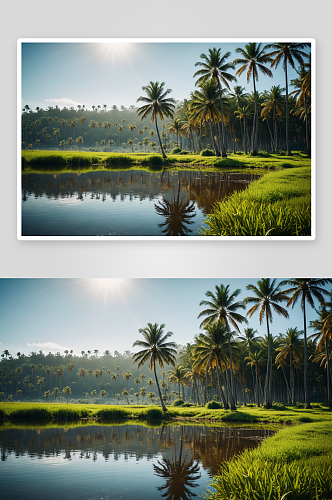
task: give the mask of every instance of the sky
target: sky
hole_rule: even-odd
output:
[[[81,351],[96,350],[101,354],[106,350],[122,352],[127,351],[136,352],[138,348],[132,348],[132,344],[142,337],[138,330],[147,326],[147,322],[165,324],[165,332],[169,331],[173,332],[172,341],[182,345],[193,341],[195,335],[201,331],[199,327],[201,320],[196,317],[205,308],[199,305],[208,290],[214,292],[216,284],[230,285],[230,290],[241,289],[238,300],[243,300],[248,294],[246,287],[248,283],[256,284],[258,279],[197,279],[193,278],[109,279],[31,278],[33,279],[0,279],[0,351],[8,350],[14,357],[18,351],[27,355],[41,350],[46,354],[73,350],[78,355]],[[285,332],[287,328],[294,327],[303,330],[303,317],[300,307],[289,308],[290,319],[286,320],[275,314],[270,332],[274,335]],[[261,336],[266,335],[266,324],[259,325],[258,316],[254,315],[246,326],[256,329]],[[316,318],[316,312],[307,306],[307,323]],[[245,315],[246,311],[239,311]]]
[[[84,104],[87,109],[106,104],[109,110],[113,105],[129,107],[136,104],[137,98],[143,94],[142,87],[152,81],[165,82],[165,88],[173,90],[170,96],[178,100],[186,99],[195,88],[194,73],[201,68],[194,66],[199,60],[202,53],[207,54],[209,48],[221,48],[222,53],[231,52],[228,63],[241,56],[234,51],[239,47],[244,48],[245,43],[223,43],[205,42],[177,43],[173,42],[157,43],[80,43],[76,42],[66,43],[49,43],[22,43],[22,109],[27,103],[33,111],[37,106],[46,109],[50,106],[70,107]],[[268,90],[274,85],[286,86],[283,68],[280,64],[273,72],[273,79],[260,74],[257,86],[258,91]],[[245,87],[248,93],[253,91],[253,82],[248,83],[244,73],[235,84]],[[289,81],[297,76],[294,70],[289,67]]]

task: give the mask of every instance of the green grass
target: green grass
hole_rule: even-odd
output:
[[[300,423],[304,421],[321,422],[328,421],[332,422],[332,411],[323,405],[317,404],[310,410],[286,406],[281,409],[265,409],[261,407],[253,407],[239,406],[237,411],[218,409],[211,409],[195,406],[182,408],[178,407],[168,406],[168,411],[164,414],[160,414],[160,406],[148,405],[124,405],[82,404],[39,403],[1,402],[0,407],[0,419],[2,413],[6,420],[13,421],[18,411],[23,422],[24,418],[28,420],[38,416],[41,409],[46,410],[53,419],[60,418],[66,413],[72,418],[90,417],[115,418],[125,418],[152,418],[147,415],[153,415],[153,410],[159,410],[154,413],[156,418],[174,419],[201,422],[232,422],[283,423]]]
[[[311,167],[298,167],[300,168],[269,173],[260,179],[250,184],[248,189],[233,194],[222,202],[216,204],[212,213],[208,217],[202,231],[203,236],[307,236],[311,234]]]
[[[59,168],[72,169],[81,168],[88,165],[98,164],[102,165],[107,164],[109,168],[120,165],[155,166],[165,167],[174,165],[178,167],[182,165],[195,168],[199,167],[208,168],[238,168],[273,169],[288,168],[292,168],[304,166],[310,166],[310,158],[300,153],[296,153],[285,162],[285,157],[278,155],[267,155],[263,154],[254,157],[250,155],[234,154],[229,154],[227,158],[207,157],[200,156],[199,154],[177,155],[167,155],[166,161],[162,159],[161,155],[156,154],[134,153],[109,153],[87,152],[55,151],[28,151],[24,150],[22,153],[22,169],[44,170],[51,169],[58,170]]]
[[[315,500],[332,498],[332,428],[330,422],[322,422],[302,425],[281,430],[274,436],[265,440],[260,447],[250,451],[246,450],[238,457],[222,465],[220,472],[214,479],[212,485],[215,491],[209,491],[209,498],[215,500],[280,500],[286,498],[297,500]]]

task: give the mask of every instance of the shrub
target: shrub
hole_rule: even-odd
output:
[[[301,402],[296,402],[296,407],[300,409],[301,409],[305,408],[305,404]]]
[[[183,407],[191,407],[195,406],[194,404],[187,402],[184,403],[180,406]]]
[[[287,152],[283,150],[279,150],[278,154],[282,156],[286,156]]]
[[[94,156],[76,155],[75,155],[71,157],[67,157],[68,164],[73,167],[76,166],[81,166],[94,164],[98,163],[98,157]]]
[[[184,404],[185,403],[184,400],[180,399],[175,399],[177,400],[173,401],[172,406],[180,406]]]
[[[164,412],[163,411],[157,408],[148,408],[139,414],[138,417],[139,420],[146,420],[151,419],[158,420],[162,420],[165,416]]]
[[[182,151],[177,154],[183,155],[187,155],[191,153],[188,151]]]
[[[88,412],[86,411],[63,408],[60,408],[53,412],[53,416],[54,420],[63,422],[78,421],[83,416],[88,416]]]
[[[172,154],[177,154],[181,153],[182,149],[177,147],[176,148],[172,148],[174,149],[169,153]]]
[[[314,420],[312,418],[308,417],[301,417],[300,416],[299,421],[303,423],[307,423],[314,422]]]
[[[106,408],[108,409],[104,409],[97,411],[96,416],[101,418],[103,420],[125,419],[130,415],[125,409],[117,408]]]
[[[282,410],[282,411],[287,409],[282,403],[274,402],[273,401],[272,408],[272,409],[277,410]]]
[[[33,420],[52,420],[52,412],[45,408],[32,407],[34,408],[23,408],[15,410],[9,414],[9,419],[14,422],[16,421]]]
[[[215,152],[209,149],[204,149],[206,150],[202,150],[200,154],[202,156],[215,156]]]
[[[208,402],[205,406],[207,409],[222,409],[222,407],[221,403],[220,403],[216,401],[212,401]]]
[[[0,421],[3,421],[5,418],[5,414],[4,410],[0,409]]]
[[[159,166],[163,165],[164,161],[161,155],[151,155],[146,157],[144,157],[141,161],[141,163],[144,167],[144,165],[151,166]]]
[[[117,156],[110,156],[105,158],[105,160],[104,160],[107,165],[129,165],[133,163],[133,159],[131,157],[123,155],[119,155]]]
[[[247,421],[254,422],[258,421],[258,417],[251,415],[247,413],[235,411],[231,411],[226,413],[221,417],[221,420],[226,421],[238,421],[243,422]]]

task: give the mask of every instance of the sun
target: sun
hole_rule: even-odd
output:
[[[86,287],[87,292],[88,292],[95,296],[96,299],[102,299],[106,305],[110,299],[114,300],[115,299],[123,298],[124,293],[125,289],[129,286],[126,279],[120,278],[88,278],[84,280]]]
[[[117,60],[127,59],[130,52],[133,44],[128,43],[124,42],[112,42],[108,43],[101,43],[97,45],[99,54],[105,59],[109,60],[110,58],[113,62]]]

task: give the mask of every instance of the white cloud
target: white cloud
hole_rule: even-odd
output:
[[[62,107],[77,107],[77,105],[81,104],[81,103],[68,98],[62,97],[64,98],[56,99],[45,99],[46,102],[57,105],[61,108]]]
[[[69,350],[67,347],[59,345],[59,344],[52,342],[46,342],[42,343],[27,343],[27,346],[32,347],[37,347],[42,350],[44,349],[48,351],[53,351],[57,352],[59,351],[63,351],[67,349]]]

